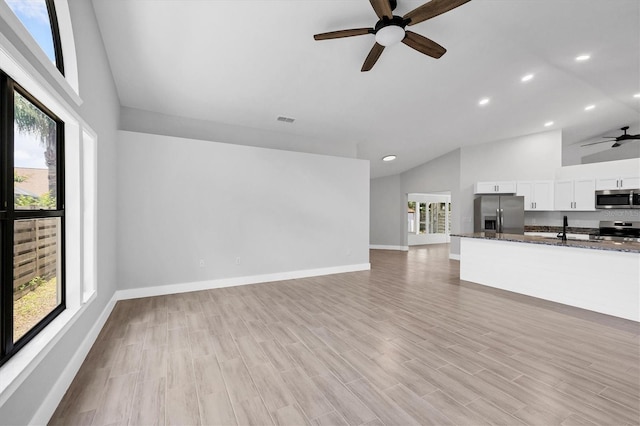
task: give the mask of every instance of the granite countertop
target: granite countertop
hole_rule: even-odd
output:
[[[525,225],[524,228],[525,233],[530,232],[540,232],[551,233],[553,232],[558,233],[562,232],[563,228],[562,226],[533,225]],[[573,227],[569,226],[566,228],[567,234],[599,234],[599,228],[595,228]]]
[[[636,242],[619,242],[595,240],[571,240],[563,241],[559,238],[515,234],[485,233],[471,233],[467,234],[451,234],[451,236],[458,237],[495,240],[513,242],[538,244],[554,246],[558,246],[589,249],[626,252],[635,253],[640,253],[640,243]]]

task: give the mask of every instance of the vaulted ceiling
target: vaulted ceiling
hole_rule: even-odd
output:
[[[122,106],[175,116],[298,135],[302,152],[306,139],[353,145],[358,158],[370,160],[372,177],[398,173],[462,146],[562,128],[565,144],[588,140],[616,128],[640,121],[640,99],[632,96],[640,92],[640,2],[636,0],[476,0],[409,28],[443,45],[448,52],[438,60],[423,55],[402,44],[388,47],[372,70],[363,74],[360,69],[375,40],[373,35],[314,42],[313,34],[342,29],[374,26],[377,18],[368,0],[92,0]],[[403,15],[425,1],[399,0],[395,15]],[[380,158],[387,154],[397,154],[398,160],[384,164]],[[291,124],[277,121],[278,115],[295,118]],[[590,59],[579,63],[575,57],[589,53]],[[478,106],[479,99],[490,98],[489,105]],[[527,73],[535,76],[527,82],[520,81]],[[594,109],[585,112],[586,105],[595,105]]]

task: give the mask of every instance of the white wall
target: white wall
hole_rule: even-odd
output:
[[[450,239],[449,232],[443,233],[426,233],[424,234],[408,233],[408,246],[430,244],[450,243]],[[431,203],[451,203],[451,196],[448,194],[416,194],[412,193],[407,196],[409,202],[416,201],[416,213],[415,218],[416,222],[416,226],[419,226],[419,203],[426,203],[427,205]],[[407,221],[407,227],[409,227],[408,220]]]
[[[122,107],[120,115],[121,125],[120,129],[129,131],[212,141],[302,152],[323,154],[353,158],[357,157],[357,146],[355,142],[341,141],[332,141],[288,133],[287,130],[295,130],[295,124],[282,124],[282,132],[270,131],[215,122],[173,116],[127,107]]]
[[[473,201],[475,197],[473,190],[474,183],[478,181],[509,180],[553,180],[557,169],[562,165],[562,132],[558,130],[466,147],[462,149],[460,168],[461,172],[460,183],[460,207],[461,220],[460,233],[466,233],[473,232]]]
[[[0,408],[0,424],[21,425],[28,424],[43,402],[58,382],[69,361],[112,297],[116,289],[115,242],[116,231],[115,163],[119,105],[107,58],[102,43],[91,1],[70,1],[69,5],[76,45],[80,93],[83,102],[80,107],[75,107],[76,113],[97,133],[98,189],[98,223],[97,232],[98,270],[97,297],[82,315],[61,338],[6,402]],[[39,71],[42,67],[22,42],[15,37],[4,23],[0,22],[2,32]],[[74,101],[69,99],[68,103],[75,106]],[[48,77],[54,87],[56,82]],[[62,92],[64,98],[69,98]]]
[[[119,135],[118,190],[118,281],[121,289],[131,289],[343,266],[368,264],[369,220],[369,161],[227,144],[197,140],[121,131]]]

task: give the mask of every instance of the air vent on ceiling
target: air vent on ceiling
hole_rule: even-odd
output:
[[[278,118],[277,116],[277,121],[279,121],[287,123],[292,123],[296,120],[293,118],[288,117],[280,116]]]

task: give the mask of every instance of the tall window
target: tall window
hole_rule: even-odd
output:
[[[0,109],[2,117],[0,128],[0,179],[2,186],[0,197],[0,364],[5,362],[61,312],[65,309],[64,260],[64,123],[8,76],[0,71]]]
[[[51,61],[64,76],[64,68],[61,45],[56,13],[54,4],[54,0],[4,0],[10,8],[26,28]]]

